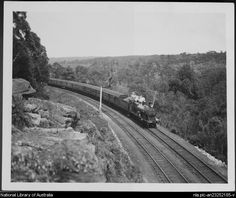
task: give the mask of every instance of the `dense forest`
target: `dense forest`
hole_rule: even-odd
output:
[[[53,62],[50,66],[50,75],[53,77],[87,83],[104,87],[128,94],[134,91],[138,94],[144,96],[149,103],[154,101],[154,107],[161,121],[161,125],[167,128],[172,132],[181,136],[191,143],[204,149],[211,154],[227,163],[227,131],[226,92],[226,52],[219,52],[212,51],[205,53],[201,53],[191,54],[183,53],[175,55],[128,56],[120,57],[96,57],[76,59],[76,58],[58,59],[58,62]]]

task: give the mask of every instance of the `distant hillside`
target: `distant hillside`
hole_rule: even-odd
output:
[[[88,57],[53,57],[49,58],[49,63],[52,64],[56,62],[61,64],[62,66],[67,67],[69,65],[73,67],[73,65],[75,65],[78,61],[90,59],[95,57],[90,56]]]
[[[88,66],[101,65],[105,66],[106,65],[112,65],[116,64],[125,66],[134,64],[135,62],[140,61],[141,61],[147,57],[151,57],[154,55],[144,56],[136,55],[134,56],[122,56],[104,57],[91,57],[93,56],[87,57],[54,57],[50,58],[49,63],[52,64],[56,62],[60,64],[61,66],[66,67],[71,66],[69,67],[74,68],[78,66],[78,65],[88,67]]]
[[[213,63],[214,67],[215,65],[214,63],[225,65],[225,60],[226,53],[222,52],[218,53],[213,51],[213,52],[204,53],[200,53],[190,54],[184,53],[173,55],[142,55],[124,56],[102,57],[70,57],[50,58],[49,62],[52,64],[56,62],[60,64],[61,66],[66,67],[70,66],[71,68],[75,69],[77,66],[92,67],[99,69],[100,68],[108,68],[113,67],[114,69],[118,69],[125,68],[131,65],[139,64],[143,64],[145,65],[149,63],[155,63],[161,66],[170,65],[173,69],[177,69],[185,63],[192,63],[195,70],[202,70],[202,67],[209,66],[211,65],[206,63]]]

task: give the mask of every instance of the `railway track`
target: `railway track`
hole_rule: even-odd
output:
[[[138,146],[142,148],[145,152],[145,155],[149,156],[161,172],[162,173],[161,178],[165,177],[164,178],[164,180],[162,179],[163,182],[174,183],[188,183],[189,181],[181,174],[176,166],[172,163],[168,159],[160,149],[154,144],[143,134],[141,130],[136,130],[132,124],[128,123],[125,119],[113,112],[107,112],[107,109],[105,108],[106,109],[104,113],[111,117],[114,121],[115,122],[136,142]],[[160,175],[160,173],[157,174]]]
[[[136,144],[142,151],[149,163],[152,167],[156,175],[156,177],[164,183],[186,183],[188,182],[182,174],[178,172],[178,170],[162,153],[156,146],[151,143],[148,139],[141,135],[143,133],[139,132],[139,136],[135,133],[134,128],[130,124],[128,125],[121,116],[116,112],[112,109],[106,106],[103,106],[104,110],[103,112],[111,118],[112,118],[114,122],[116,122],[122,130],[126,132],[129,136]],[[99,106],[98,102],[92,99],[82,96],[82,98],[87,99],[85,100],[94,106],[97,107]]]
[[[153,136],[152,137],[160,142],[181,158],[201,179],[202,183],[227,183],[227,179],[215,171],[209,166],[195,155],[187,150],[181,145],[172,138],[168,136],[160,130],[154,129],[143,129],[134,124],[133,122],[124,116],[119,114],[111,108],[103,105],[104,110],[103,112],[110,117],[122,128],[136,144],[140,149],[141,147],[142,152],[146,157],[155,171],[157,177],[161,179],[161,182],[168,183],[187,183],[192,182],[187,178],[186,178],[179,168],[175,166],[155,144],[147,137],[146,132]],[[99,102],[86,96],[82,95],[80,96],[93,105],[97,107]],[[68,93],[74,93],[76,92],[70,91]]]
[[[167,146],[181,158],[201,177],[202,182],[211,183],[227,183],[227,179],[219,173],[218,173],[211,167],[195,155],[189,151],[176,141],[170,137],[168,136],[160,130],[156,129],[146,129],[145,131],[141,131],[129,123],[128,122],[122,123],[118,120],[122,119],[120,115],[117,120],[119,125],[122,126],[127,125],[127,124],[133,128],[133,130],[145,139],[146,143],[143,144],[145,145],[149,145],[149,144],[156,148],[154,149],[161,154],[165,160],[164,160],[159,163],[163,162],[162,167],[168,167],[168,165],[172,165],[173,169],[171,174],[168,168],[164,168],[162,169],[166,169],[166,172],[168,172],[170,176],[168,177],[172,178],[173,172],[175,172],[175,176],[180,175],[179,180],[175,178],[170,179],[169,180],[174,182],[175,181],[190,182],[183,175],[165,156],[157,147],[150,142],[143,132],[147,131],[151,133],[153,137],[157,139],[163,143]],[[112,118],[115,118],[114,112],[112,116],[111,113],[113,110],[110,107],[108,111],[103,112],[107,114]],[[135,138],[135,134],[131,135],[134,140]],[[123,127],[121,128],[126,131],[128,131]]]
[[[169,160],[168,159],[158,147],[154,144],[146,137],[145,137],[143,129],[139,129],[137,134],[137,131],[135,127],[134,128],[135,123],[132,124],[127,121],[128,119],[112,109],[110,107],[104,106],[103,107],[103,112],[113,120],[135,143],[141,150],[143,154],[153,169],[155,173],[157,178],[163,183],[188,183],[189,181],[179,172],[177,167]],[[80,97],[84,99],[88,102],[94,106],[98,108],[99,104],[98,101],[96,101],[90,98],[81,95]]]
[[[224,176],[217,172],[211,167],[198,157],[194,154],[192,153],[172,138],[164,133],[160,130],[156,129],[147,129],[146,131],[152,134],[154,136],[153,137],[157,138],[166,145],[174,152],[179,156],[195,170],[199,173],[199,174],[206,182],[211,183],[227,183],[227,178],[224,177]]]

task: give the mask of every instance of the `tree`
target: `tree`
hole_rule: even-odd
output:
[[[71,81],[75,80],[75,74],[73,70],[69,65],[68,67],[64,69],[62,75],[61,73],[62,79],[68,80],[72,80]]]
[[[169,86],[169,91],[172,91],[176,94],[177,91],[180,90],[181,85],[181,81],[179,79],[175,78],[171,79],[170,79],[168,84]]]
[[[14,63],[13,72],[13,78],[22,78],[28,80],[35,89],[36,86],[36,81],[33,76],[33,70],[32,65],[33,63],[29,56],[23,51],[22,50],[19,54],[19,56]]]
[[[29,55],[29,50],[26,45],[25,38],[26,35],[30,33],[30,28],[26,20],[26,13],[24,12],[13,12],[13,25],[14,23],[13,32],[13,78],[18,77],[24,78],[31,81],[32,83],[32,60],[30,56]]]
[[[62,78],[64,71],[65,73],[65,68],[58,63],[56,62],[52,64],[49,70],[50,70],[50,75],[55,78],[61,78],[62,80],[63,76]]]
[[[104,77],[102,73],[96,70],[89,70],[88,74],[89,80],[91,83],[91,84],[99,86],[102,86],[104,81],[105,81]]]
[[[157,91],[161,93],[166,93],[169,89],[169,85],[167,81],[165,79],[161,78],[157,80],[153,80],[151,85],[150,87],[155,91]]]
[[[88,68],[83,66],[78,65],[75,69],[76,77],[79,82],[81,82],[85,83],[87,79],[88,75],[87,77],[88,73]]]
[[[40,40],[36,33],[32,32],[30,27],[26,19],[27,17],[26,12],[13,12],[13,25],[14,23],[13,30],[13,78],[23,78],[29,80],[33,87],[38,90],[42,88],[43,84],[47,82],[49,78],[48,59],[45,47],[41,45]]]
[[[33,32],[29,32],[31,33],[26,36],[26,42],[27,46],[30,51],[29,52],[34,64],[33,65],[34,75],[35,77],[37,82],[48,82],[49,76],[48,63],[48,59],[45,47],[41,45],[40,40],[40,38]]]
[[[177,74],[178,78],[182,81],[185,79],[189,79],[191,82],[194,78],[194,72],[190,66],[189,64],[184,64],[179,70]]]
[[[196,100],[199,98],[198,89],[198,82],[196,79],[196,75],[192,68],[190,67],[191,66],[186,64],[182,66],[178,71],[175,78],[170,79],[168,85],[169,83],[169,91],[174,91],[175,94],[178,90],[179,91],[186,95],[188,98]]]

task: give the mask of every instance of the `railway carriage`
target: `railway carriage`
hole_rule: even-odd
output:
[[[145,105],[144,108],[139,107],[138,105],[134,103],[127,100],[127,95],[111,90],[103,88],[103,101],[118,108],[123,111],[131,115],[136,118],[146,126],[148,127],[152,126],[156,127],[156,115],[155,111],[151,108]],[[99,99],[100,95],[100,87],[83,83],[57,79],[53,78],[50,78],[48,84],[54,86],[65,88],[75,91],[83,93],[94,98]]]

